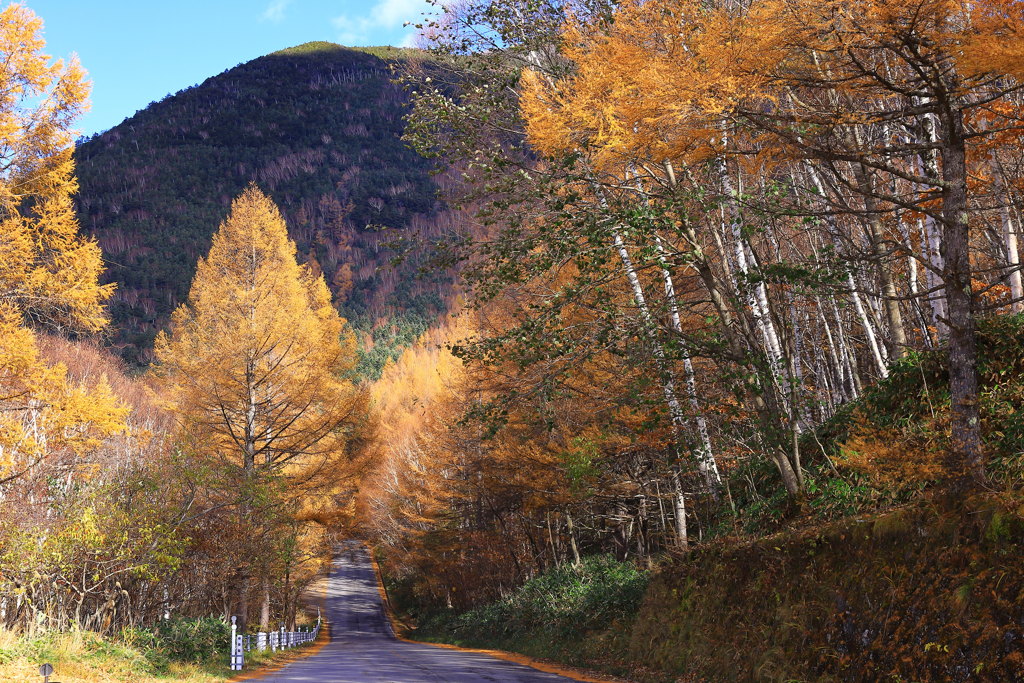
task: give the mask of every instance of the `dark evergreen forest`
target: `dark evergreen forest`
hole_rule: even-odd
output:
[[[270,54],[226,71],[150,105],[116,127],[80,142],[75,153],[81,188],[77,199],[82,229],[98,237],[107,261],[106,281],[116,283],[111,341],[131,363],[145,363],[153,338],[187,294],[198,258],[209,249],[211,237],[227,213],[231,199],[252,181],[270,195],[283,212],[302,260],[323,271],[341,310],[363,335],[362,373],[375,377],[389,357],[418,335],[443,310],[450,285],[444,277],[412,276],[419,264],[413,261],[391,269],[392,250],[387,247],[399,230],[431,235],[439,231],[447,211],[438,201],[428,163],[401,141],[408,99],[402,86],[393,82],[392,65],[419,57],[415,51],[390,48],[356,50],[318,41]]]

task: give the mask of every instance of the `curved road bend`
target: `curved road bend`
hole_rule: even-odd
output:
[[[372,565],[367,551],[363,546],[348,545],[336,560],[329,581],[325,607],[331,627],[332,640],[318,652],[257,679],[282,683],[318,682],[327,683],[475,683],[483,681],[518,683],[564,683],[570,679],[482,654],[464,652],[401,641],[395,638],[384,613]]]

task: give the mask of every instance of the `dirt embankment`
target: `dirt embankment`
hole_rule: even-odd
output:
[[[793,532],[744,544],[722,542],[706,547],[654,577],[635,620],[622,635],[599,637],[582,645],[592,653],[615,651],[642,678],[660,678],[662,673],[698,680],[915,681],[1024,681],[1024,506],[1020,500],[977,497],[956,513],[925,503],[871,518],[856,518],[802,532]]]
[[[1024,498],[988,495],[971,499],[954,511],[940,502],[923,502],[873,517],[860,517],[783,533],[754,541],[720,540],[655,573],[637,613],[602,630],[560,641],[530,633],[516,634],[513,641],[488,644],[594,668],[643,681],[1024,681]]]

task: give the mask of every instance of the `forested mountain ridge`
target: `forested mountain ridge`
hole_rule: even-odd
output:
[[[359,50],[317,41],[274,53],[235,67],[153,104],[115,127],[78,144],[75,156],[80,185],[77,201],[82,228],[98,238],[107,262],[107,281],[118,284],[111,308],[114,342],[129,360],[144,360],[153,338],[188,291],[198,257],[209,248],[210,238],[227,213],[230,200],[253,181],[279,204],[303,259],[323,271],[339,307],[358,326],[368,331],[385,317],[393,324],[377,329],[377,353],[364,357],[363,371],[374,374],[385,361],[393,337],[417,335],[443,307],[447,285],[411,277],[412,263],[403,269],[384,268],[392,253],[384,246],[395,234],[380,228],[411,229],[428,236],[447,213],[438,201],[427,163],[401,141],[408,96],[392,79],[392,64],[421,57],[416,51],[391,48]]]

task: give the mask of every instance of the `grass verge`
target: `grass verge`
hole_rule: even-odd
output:
[[[86,631],[24,635],[0,629],[0,681],[7,683],[40,683],[39,666],[45,662],[54,665],[51,681],[62,683],[112,683],[116,682],[147,683],[185,681],[192,683],[218,683],[256,677],[309,654],[327,638],[326,628],[317,643],[274,653],[251,652],[246,655],[246,672],[241,676],[227,667],[226,637],[211,648],[199,638],[199,647],[183,646],[184,624],[210,621],[206,620],[182,620],[177,627],[179,637],[157,642],[151,632],[139,630],[128,631],[119,637],[106,637]]]

